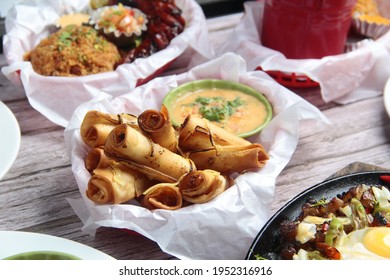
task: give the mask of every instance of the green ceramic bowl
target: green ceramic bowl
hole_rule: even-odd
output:
[[[261,93],[254,89],[250,87],[240,83],[225,80],[211,79],[206,79],[204,80],[198,80],[190,82],[183,84],[176,88],[170,91],[164,98],[163,103],[167,108],[173,125],[177,127],[180,126],[183,120],[175,119],[173,114],[173,110],[172,108],[177,101],[177,100],[190,93],[196,91],[204,89],[220,89],[235,90],[254,97],[259,101],[263,103],[266,111],[266,115],[262,123],[253,129],[248,130],[243,132],[237,133],[238,136],[245,138],[253,135],[258,133],[269,123],[273,116],[273,111],[272,106],[268,99]]]
[[[5,260],[79,260],[81,259],[73,255],[61,252],[53,251],[32,251],[30,252],[25,252],[10,256],[4,259]]]

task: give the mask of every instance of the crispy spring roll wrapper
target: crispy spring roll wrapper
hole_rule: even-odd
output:
[[[145,191],[143,196],[140,202],[143,206],[151,210],[156,209],[176,210],[182,207],[182,196],[178,188],[175,183],[160,183],[151,187]]]
[[[94,170],[92,175],[89,180],[86,192],[87,197],[96,203],[101,204],[118,204],[126,202],[134,198],[141,196],[143,192],[153,184],[153,183],[142,174],[136,171],[130,169],[120,164],[114,162],[105,168],[99,168]]]
[[[115,126],[119,124],[124,123],[131,125],[133,127],[138,127],[137,117],[133,115],[127,114],[122,113],[117,115],[100,112],[95,110],[92,110],[87,112],[80,127],[80,132],[82,140],[91,148],[104,146],[105,141],[108,135]]]
[[[177,182],[182,175],[196,169],[195,165],[190,159],[182,157],[181,155],[174,153],[158,144],[154,143],[151,139],[127,125],[123,124],[115,127],[110,134],[106,141],[104,151],[115,160],[135,168],[146,175],[153,180],[157,180],[161,182]]]
[[[268,155],[261,144],[256,143],[244,146],[217,146],[212,149],[207,150],[190,152],[188,155],[190,159],[194,161],[198,170],[211,169],[223,173],[233,173],[235,172],[242,173],[246,171],[253,170],[263,167],[269,159]]]
[[[105,154],[103,149],[101,148],[92,148],[88,153],[85,158],[84,160],[86,169],[90,172],[94,172],[92,171],[99,168],[105,168],[109,166],[112,162],[112,159],[108,158]]]
[[[212,148],[216,145],[222,146],[231,145],[248,145],[252,143],[234,134],[227,131],[204,118],[196,117],[192,115],[188,115],[183,122],[179,130],[179,146],[182,151],[197,150],[202,150]]]
[[[201,204],[207,202],[216,197],[223,192],[233,184],[233,180],[229,178],[214,170],[199,170],[188,173],[182,176],[178,183],[178,186],[184,200],[188,201],[188,202]]]
[[[173,152],[177,152],[177,145],[178,141],[177,136],[175,130],[172,125],[170,120],[167,108],[163,105],[160,111],[152,109],[146,110],[138,116],[138,123],[141,130],[149,136],[153,141],[153,142],[157,143]]]

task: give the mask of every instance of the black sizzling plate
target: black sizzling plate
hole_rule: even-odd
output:
[[[300,214],[302,205],[310,198],[319,199],[323,198],[330,199],[349,190],[350,188],[363,183],[369,185],[383,185],[389,187],[390,184],[380,179],[380,176],[385,175],[390,175],[389,171],[372,171],[368,172],[364,172],[347,175],[327,180],[311,187],[295,197],[273,215],[263,227],[257,235],[252,244],[245,259],[254,261],[256,254],[266,259],[272,260],[276,260],[280,259],[280,239],[279,225],[284,220],[295,220]]]

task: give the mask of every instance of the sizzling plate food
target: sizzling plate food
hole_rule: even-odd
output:
[[[41,75],[50,76],[79,76],[115,70],[118,65],[133,62],[136,58],[147,57],[167,47],[173,38],[180,34],[185,29],[185,20],[182,16],[182,11],[176,5],[174,0],[136,0],[118,1],[111,0],[107,1],[101,1],[100,6],[96,6],[96,0],[92,6],[98,9],[93,13],[93,17],[86,26],[80,26],[85,24],[85,14],[75,14],[78,24],[74,24],[76,19],[71,19],[68,15],[64,15],[64,20],[58,22],[61,29],[43,40],[30,52],[25,55],[25,60],[31,61],[34,70]],[[65,22],[73,23],[68,26]]]
[[[301,259],[305,260],[316,259],[390,259],[390,193],[387,187],[379,185],[358,184],[347,191],[329,200],[321,199],[308,201],[302,206],[302,210],[297,220],[284,220],[280,225],[280,231],[282,240],[280,255],[282,259]]]
[[[86,114],[80,128],[81,137],[89,148],[85,158],[85,167],[91,173],[86,192],[87,197],[98,204],[113,204],[126,203],[131,200],[137,201],[143,206],[149,209],[160,209],[175,210],[193,203],[205,203],[213,199],[233,185],[235,176],[246,171],[258,170],[264,166],[269,158],[261,144],[252,143],[210,123],[207,119],[199,118],[189,115],[177,131],[171,124],[167,110],[163,105],[160,111],[151,109],[143,111],[140,115],[122,114],[113,115],[93,110]]]

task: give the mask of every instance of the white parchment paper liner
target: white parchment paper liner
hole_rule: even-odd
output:
[[[341,103],[346,103],[356,101],[360,99],[381,95],[385,84],[390,75],[390,67],[388,67],[390,60],[390,32],[387,33],[376,41],[370,40],[366,40],[360,44],[355,50],[351,52],[333,56],[327,56],[320,59],[288,59],[280,52],[261,45],[261,32],[264,4],[265,0],[251,1],[244,3],[245,11],[242,20],[236,27],[230,38],[216,51],[217,55],[223,53],[230,51],[234,52],[242,56],[248,63],[248,70],[254,70],[260,65],[264,71],[272,70],[290,73],[304,74],[320,84],[321,93],[323,100],[327,102],[334,101]]]
[[[262,71],[246,72],[246,63],[242,58],[232,53],[226,53],[220,57],[198,66],[183,74],[156,78],[124,95],[113,99],[108,95],[102,94],[93,100],[78,107],[64,132],[68,150],[71,157],[72,169],[79,187],[82,198],[69,201],[73,208],[84,224],[83,231],[94,234],[96,229],[101,226],[130,229],[137,232],[157,242],[162,250],[181,259],[243,259],[257,233],[269,218],[271,205],[273,198],[276,178],[289,161],[299,140],[299,126],[302,122],[313,121],[323,124],[329,122],[317,108],[277,83]],[[189,206],[175,211],[157,210],[151,211],[136,205],[96,205],[86,198],[85,193],[88,180],[90,176],[84,165],[84,160],[87,150],[80,137],[79,128],[86,112],[93,109],[111,113],[130,112],[136,115],[149,108],[159,109],[167,92],[185,82],[193,80],[210,78],[223,79],[239,82],[252,87],[265,94],[273,105],[274,118],[261,134],[249,138],[250,141],[261,143],[269,154],[270,158],[265,167],[256,172],[249,172],[237,177],[235,185],[209,203]]]
[[[184,31],[173,39],[168,47],[146,58],[140,58],[130,64],[123,64],[114,71],[80,77],[50,77],[39,75],[34,71],[30,62],[23,61],[23,56],[40,42],[44,38],[48,36],[52,30],[53,24],[62,14],[87,10],[89,6],[89,0],[30,0],[19,4],[10,9],[6,18],[6,34],[3,38],[3,51],[9,66],[1,68],[4,75],[16,85],[23,85],[27,98],[33,107],[54,123],[65,127],[77,106],[99,95],[102,88],[107,94],[118,96],[126,89],[132,89],[142,80],[150,78],[158,72],[168,66],[174,69],[185,69],[208,60],[213,56],[213,51],[210,45],[205,17],[201,8],[194,0],[176,0],[176,4],[181,8],[186,21],[186,27]]]

